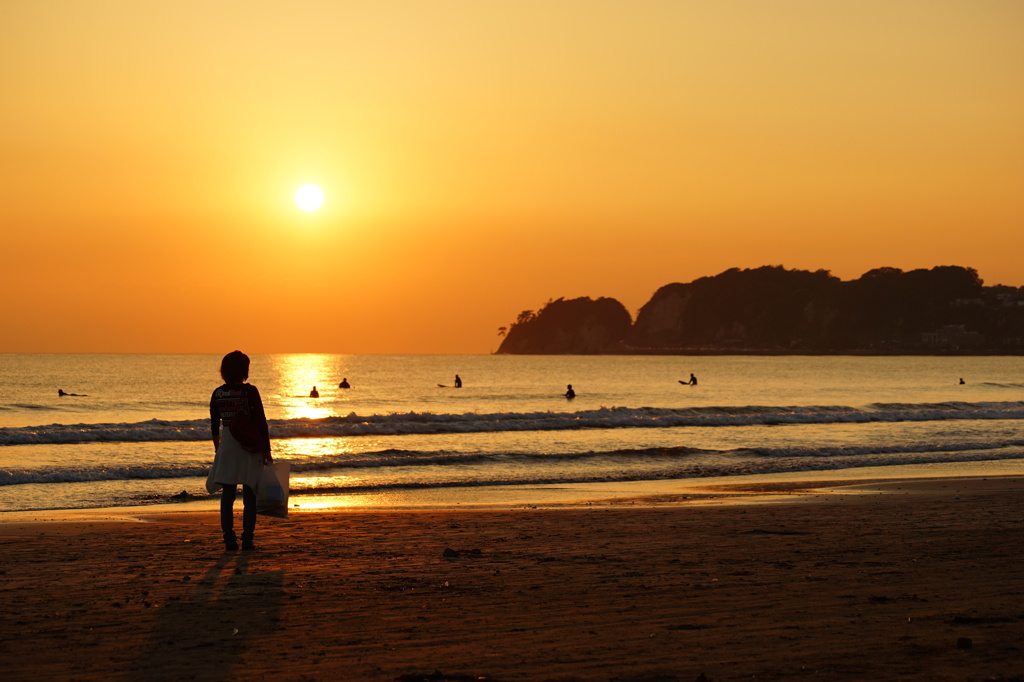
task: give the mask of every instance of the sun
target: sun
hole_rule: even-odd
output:
[[[324,195],[321,189],[317,185],[311,184],[304,184],[297,189],[294,196],[294,199],[297,206],[304,211],[311,212],[318,210],[322,206],[324,199]]]

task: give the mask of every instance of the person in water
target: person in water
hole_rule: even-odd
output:
[[[314,385],[309,395],[309,397],[314,398],[319,398],[319,393],[315,385]]]
[[[461,378],[457,373],[455,376],[454,383],[454,387],[457,388],[461,388],[462,386],[462,382]]]
[[[959,384],[962,385],[966,384],[965,383],[965,380],[961,377],[959,380]]]
[[[689,385],[695,386],[699,384],[698,383],[696,376],[692,373],[690,374]]]
[[[565,398],[570,400],[575,398],[575,392],[571,384],[567,385],[567,390],[565,394]]]
[[[346,389],[351,388],[346,376],[339,384],[339,389]]]
[[[256,523],[256,492],[264,467],[273,461],[267,421],[258,388],[247,383],[250,361],[243,352],[235,350],[222,358],[220,373],[224,384],[213,391],[210,402],[210,418],[212,438],[216,453],[205,487],[211,494],[221,489],[220,518],[226,551],[238,550],[238,539],[233,526],[233,505],[236,498],[238,484],[242,484],[243,512],[241,546],[242,551],[254,551],[254,535]],[[232,421],[237,421],[236,429],[244,422],[250,423],[256,435],[258,453],[247,450],[231,432]]]

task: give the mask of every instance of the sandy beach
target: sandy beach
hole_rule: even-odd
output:
[[[538,509],[296,512],[287,520],[260,519],[256,553],[223,553],[215,513],[167,509],[40,522],[21,519],[0,523],[0,583],[6,612],[0,622],[0,659],[7,679],[544,680],[732,680],[749,679],[1024,680],[1024,567],[1024,478],[1007,477],[876,482],[778,483],[743,489],[708,488],[705,497],[620,499],[608,504]]]

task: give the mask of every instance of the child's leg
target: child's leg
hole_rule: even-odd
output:
[[[233,505],[237,495],[237,485],[224,485],[221,492],[220,511],[220,517],[225,545],[229,548],[237,548],[237,537],[233,527]]]
[[[252,545],[256,523],[256,493],[249,487],[243,485],[243,522],[242,539],[243,547]]]

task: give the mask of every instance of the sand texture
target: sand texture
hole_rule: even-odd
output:
[[[153,513],[144,522],[0,523],[0,585],[5,613],[0,621],[0,661],[5,679],[134,680],[685,680],[1024,680],[1024,483],[1017,479],[975,480],[890,488],[886,494],[794,496],[787,503],[654,506],[640,504],[564,509],[293,513],[289,521],[260,520],[256,553],[222,553],[215,514]]]

